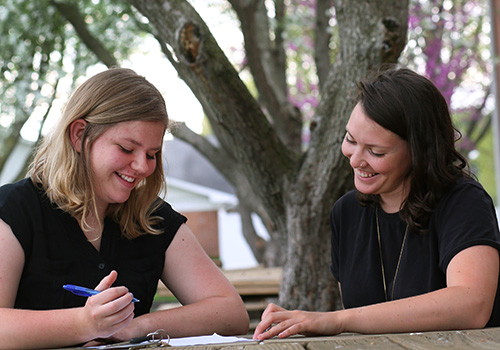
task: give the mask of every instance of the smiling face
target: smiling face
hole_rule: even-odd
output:
[[[382,208],[389,213],[399,211],[401,204],[407,195],[404,191],[407,175],[412,167],[410,150],[407,142],[402,139],[396,134],[384,128],[375,122],[366,115],[361,105],[358,103],[352,112],[346,128],[347,132],[342,145],[342,152],[350,160],[350,164],[354,171],[354,184],[358,191],[367,194],[380,194]]]
[[[110,203],[123,203],[128,199],[132,190],[144,179],[153,173],[157,165],[156,157],[161,148],[165,128],[163,122],[141,121],[129,121],[114,125],[97,138],[91,147],[90,156],[90,161],[94,176],[96,202],[99,210],[105,210]]]

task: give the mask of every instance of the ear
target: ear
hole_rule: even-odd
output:
[[[82,139],[87,122],[82,119],[78,119],[71,123],[70,128],[70,138],[72,143],[74,147],[77,152],[81,152],[82,144]]]

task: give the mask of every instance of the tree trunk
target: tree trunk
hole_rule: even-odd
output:
[[[201,136],[187,132],[183,133],[234,185],[240,201],[250,199],[251,207],[262,219],[272,238],[271,243],[278,252],[274,257],[284,260],[284,270],[280,293],[280,304],[286,307],[313,310],[331,310],[338,306],[336,283],[330,274],[329,212],[336,199],[351,187],[351,173],[340,150],[347,120],[353,105],[350,96],[354,95],[355,82],[365,76],[369,69],[398,56],[404,46],[406,32],[408,0],[381,0],[368,2],[364,0],[334,0],[341,41],[339,54],[322,88],[322,98],[311,126],[311,140],[307,151],[301,155],[278,128],[287,126],[282,121],[294,116],[283,112],[289,109],[282,97],[283,91],[276,91],[271,83],[263,87],[268,94],[277,94],[265,97],[270,101],[280,101],[273,109],[277,112],[268,118],[257,101],[249,92],[197,13],[185,0],[129,0],[149,20],[165,53],[181,77],[191,89],[202,105],[220,145],[208,145]],[[263,69],[255,60],[254,70]],[[278,122],[270,122],[275,118],[286,118]],[[262,74],[262,79],[269,79],[269,74]],[[220,155],[225,155],[225,161],[221,163]]]

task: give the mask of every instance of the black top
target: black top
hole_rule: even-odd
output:
[[[480,184],[472,180],[461,180],[440,200],[429,222],[429,233],[422,235],[408,232],[392,296],[392,285],[402,245],[406,225],[400,218],[398,213],[386,214],[378,207],[379,223],[383,260],[386,277],[388,299],[399,299],[422,294],[446,287],[446,270],[449,263],[456,254],[469,247],[479,245],[488,245],[500,250],[500,235],[493,201]],[[332,210],[330,220],[331,224],[332,274],[341,284],[343,303],[345,308],[359,307],[385,301],[375,215],[376,211],[373,206],[362,207],[356,199],[356,191],[351,191],[337,201]],[[500,326],[500,290],[498,288],[493,312],[487,326]]]
[[[25,253],[25,263],[16,298],[15,308],[42,310],[84,306],[86,298],[74,295],[61,287],[65,284],[74,284],[94,289],[102,278],[115,269],[118,273],[118,278],[114,285],[124,285],[141,301],[135,304],[135,317],[149,312],[164,265],[165,252],[182,223],[186,222],[186,218],[172,209],[170,205],[164,202],[163,206],[153,215],[164,217],[163,222],[158,225],[165,233],[158,235],[146,235],[130,240],[122,237],[118,224],[109,219],[105,219],[100,251],[96,250],[92,244],[88,242],[76,219],[52,204],[42,190],[34,186],[30,179],[26,179],[0,187],[0,218],[8,224],[19,241]]]

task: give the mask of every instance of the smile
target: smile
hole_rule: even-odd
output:
[[[121,174],[117,173],[121,178],[129,183],[133,183],[135,180],[135,178]]]
[[[361,177],[364,178],[369,178],[374,176],[378,174],[376,173],[372,173],[364,172],[358,169],[355,169],[356,174]]]

